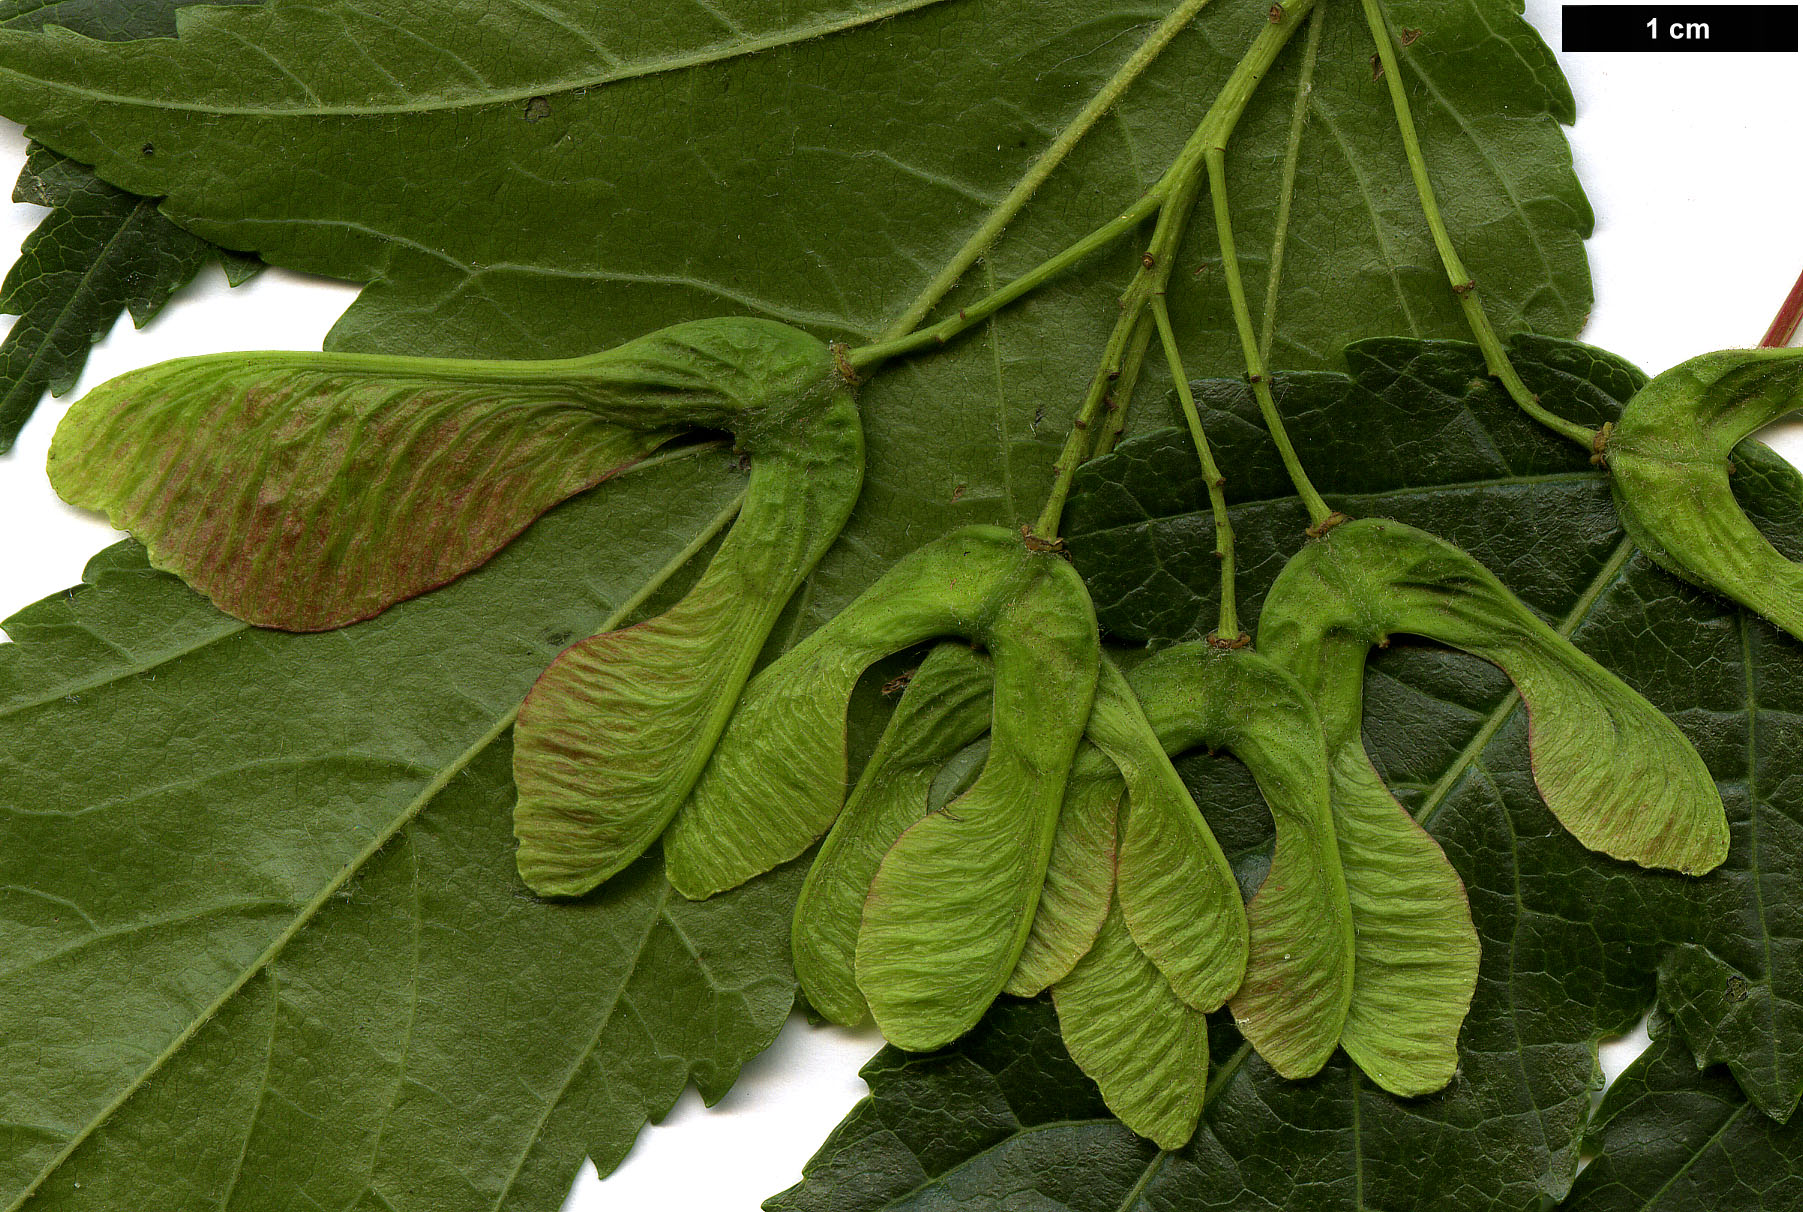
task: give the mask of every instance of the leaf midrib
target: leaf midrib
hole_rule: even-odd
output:
[[[13,68],[0,68],[0,75],[92,102],[148,109],[160,112],[205,114],[212,117],[317,118],[450,113],[590,90],[631,80],[693,69],[762,53],[855,30],[955,0],[900,0],[881,9],[776,31],[738,41],[717,42],[694,51],[645,59],[616,70],[504,89],[466,98],[350,105],[313,104],[233,106],[139,96],[39,78]],[[0,31],[0,38],[40,37],[47,35]],[[218,22],[245,18],[234,16],[214,19],[211,28],[228,34]],[[286,67],[278,62],[276,67],[288,75]],[[294,81],[309,92],[304,82]]]
[[[19,1212],[74,1152],[136,1094],[146,1083],[263,970],[306,928],[333,897],[456,777],[513,724],[518,706],[503,714],[486,733],[444,767],[435,778],[412,799],[401,813],[301,907],[291,922],[250,964],[126,1085],[46,1164],[36,1177],[7,1208],[7,1212]]]

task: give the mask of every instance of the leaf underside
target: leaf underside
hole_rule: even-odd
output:
[[[180,43],[111,47],[64,37],[0,37],[0,107],[58,150],[99,163],[107,180],[150,196],[197,233],[293,268],[372,283],[331,337],[333,348],[492,356],[563,356],[601,349],[676,320],[757,312],[852,342],[877,335],[976,229],[1145,36],[1155,14],[1064,0],[817,0],[801,8],[756,0],[650,14],[558,0],[508,22],[475,19],[484,4],[366,4],[192,11]],[[1271,311],[1274,366],[1325,367],[1346,339],[1375,334],[1456,335],[1465,330],[1416,213],[1389,200],[1408,174],[1357,13],[1332,10],[1312,48],[1299,37],[1243,118],[1228,172],[1255,308],[1262,308],[1270,251],[1289,232]],[[884,372],[861,395],[871,457],[860,515],[821,572],[829,590],[808,611],[815,621],[863,584],[864,546],[886,558],[965,521],[1029,522],[1046,487],[1057,444],[1136,253],[1125,247],[1090,259],[1050,291],[935,356]],[[1425,148],[1450,195],[1449,221],[1502,326],[1571,335],[1590,307],[1581,242],[1591,223],[1557,123],[1571,118],[1571,98],[1549,52],[1506,0],[1413,0],[1393,6],[1396,20],[1424,31],[1410,48]],[[1267,3],[1221,0],[1169,47],[1055,171],[946,305],[976,297],[1110,219],[1151,182],[1199,119],[1207,96],[1266,18]],[[1193,371],[1231,372],[1236,348],[1219,273],[1177,273],[1170,303]],[[1311,67],[1289,209],[1280,208],[1303,67]],[[1182,260],[1192,270],[1215,260],[1212,234],[1198,224]]]
[[[712,1100],[779,1029],[793,998],[785,937],[798,871],[697,906],[673,894],[653,857],[576,906],[536,903],[512,875],[507,719],[545,662],[639,591],[730,503],[742,483],[721,451],[706,447],[654,458],[546,517],[485,569],[354,629],[312,636],[256,630],[220,614],[126,543],[96,558],[90,585],[31,607],[5,623],[17,643],[0,648],[0,910],[5,923],[0,1019],[33,1027],[0,1035],[0,1197],[8,1206],[44,1176],[34,1207],[191,1207],[289,1197],[297,1182],[327,1205],[429,1209],[556,1208],[585,1152],[611,1168],[647,1117],[658,1118],[692,1078]]]

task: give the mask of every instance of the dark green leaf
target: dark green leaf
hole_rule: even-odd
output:
[[[804,1182],[764,1205],[779,1212],[873,1212],[878,1208],[1007,1207],[1009,1198],[1029,1191],[1045,1197],[1053,1187],[1078,1191],[1125,1178],[1127,1187],[1157,1151],[1110,1117],[1097,1088],[1064,1052],[1050,1001],[1002,1000],[976,1029],[949,1048],[934,1053],[910,1054],[887,1047],[862,1070],[871,1091],[809,1162]],[[1049,1162],[1047,1174],[1020,1173],[1019,1162],[1037,1157]],[[1023,1204],[1054,1209],[1059,1203]],[[1089,1208],[1092,1201],[1061,1206]],[[941,1200],[946,1186],[957,1192]]]
[[[1595,1040],[1628,1027],[1653,999],[1657,968],[1679,943],[1734,957],[1747,993],[1789,1006],[1803,987],[1795,934],[1779,914],[1759,920],[1760,892],[1794,866],[1803,798],[1768,774],[1749,797],[1750,741],[1803,707],[1798,645],[1771,628],[1658,572],[1622,542],[1601,476],[1582,454],[1527,424],[1491,383],[1471,346],[1383,340],[1349,351],[1357,382],[1308,375],[1279,384],[1300,446],[1332,503],[1359,513],[1385,512],[1463,543],[1555,624],[1675,718],[1701,750],[1726,797],[1734,844],[1725,868],[1701,880],[1648,871],[1583,850],[1540,803],[1528,767],[1525,721],[1503,675],[1468,656],[1398,643],[1370,663],[1365,737],[1381,772],[1443,846],[1465,882],[1484,949],[1477,992],[1460,1040],[1460,1072],[1441,1094],[1402,1100],[1373,1089],[1341,1056],[1310,1082],[1282,1081],[1221,1022],[1212,1033],[1216,1060],[1201,1132],[1186,1149],[1163,1156],[1088,1110],[1088,1093],[915,1166],[911,1182],[864,1194],[841,1178],[864,1165],[903,1174],[895,1149],[928,1121],[871,1133],[868,1108],[853,1118],[782,1207],[981,1209],[1009,1207],[1003,1195],[1034,1191],[1047,1209],[1279,1208],[1298,1212],[1517,1209],[1563,1195],[1574,1177],[1597,1074]],[[1096,596],[1115,628],[1162,641],[1212,625],[1213,529],[1197,507],[1193,454],[1151,434],[1087,470],[1068,533],[1080,568],[1117,574]],[[1248,569],[1241,590],[1256,603],[1307,521],[1298,503],[1278,488],[1276,460],[1229,411],[1207,417],[1241,475],[1234,521]],[[1555,342],[1518,342],[1516,362],[1536,391],[1566,414],[1601,420],[1638,381],[1633,369],[1601,352]],[[1182,763],[1198,802],[1252,884],[1268,861],[1269,816],[1239,769],[1200,754]],[[1716,1042],[1781,1088],[1803,1034],[1766,1014]],[[1749,449],[1740,486],[1750,509],[1767,524],[1795,515],[1803,498]],[[1048,1013],[1011,1061],[1042,1067],[1063,1055]],[[935,1085],[912,1096],[932,1122],[963,1113],[955,1090]],[[1243,387],[1210,383],[1206,398],[1240,410]],[[1138,1144],[1142,1164],[1117,1162]]]
[[[157,211],[155,202],[113,188],[76,163],[34,145],[14,192],[14,199],[52,208],[23,244],[21,255],[0,287],[0,310],[19,316],[0,348],[0,452],[8,450],[46,391],[60,395],[70,390],[86,361],[90,347],[108,333],[127,308],[139,326],[149,321],[177,289],[188,283],[212,255],[209,244],[177,227]]]
[[[89,38],[107,41],[127,41],[157,37],[173,37],[177,32],[180,10],[201,1],[210,5],[258,4],[264,0],[0,0],[0,28],[35,32],[50,26],[66,28]]]
[[[133,196],[104,183],[84,166],[33,144],[14,192],[14,200],[49,207],[0,289],[0,310],[19,317],[0,348],[0,454],[8,449],[46,391],[59,396],[74,386],[91,346],[108,333],[125,309],[140,328],[216,254],[234,287],[250,277],[261,264],[255,258],[214,248],[163,217],[153,200]],[[32,31],[56,24],[97,39],[121,41],[175,34],[175,11],[192,0],[64,0],[10,0],[0,4],[0,29]]]
[[[1779,1126],[1749,1103],[1732,1078],[1720,1069],[1697,1070],[1673,1035],[1661,1037],[1611,1086],[1592,1127],[1590,1144],[1599,1154],[1579,1179],[1563,1208],[1580,1212],[1782,1212],[1803,1206],[1803,1125]]]

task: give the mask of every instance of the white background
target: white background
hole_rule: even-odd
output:
[[[1590,250],[1597,304],[1584,338],[1656,372],[1698,353],[1757,342],[1803,264],[1803,147],[1796,114],[1803,105],[1803,60],[1794,54],[1559,54],[1578,100],[1579,122],[1570,133],[1580,174],[1598,215]],[[587,1165],[568,1206],[574,1212],[605,1207],[746,1210],[798,1179],[802,1163],[865,1091],[855,1071],[880,1043],[873,1033],[812,1029],[793,1019],[772,1049],[752,1062],[726,1099],[709,1112],[691,1089],[662,1127],[645,1131],[626,1163],[602,1185]],[[315,347],[356,292],[351,286],[271,270],[229,294],[219,270],[210,268],[142,332],[124,323],[95,349],[76,393],[124,371],[167,358],[235,349]],[[11,455],[0,459],[0,616],[78,581],[86,559],[118,536],[102,521],[62,506],[46,484],[42,460],[67,399],[42,406]],[[0,204],[0,246],[8,260],[43,212],[34,206]],[[0,181],[11,181],[23,159],[24,141],[15,128],[0,129]],[[1528,0],[1528,16],[1558,48],[1558,4]],[[1645,1041],[1643,1036],[1605,1048],[1605,1068],[1613,1077]],[[1803,458],[1803,430],[1778,435],[1778,446],[1796,462]]]

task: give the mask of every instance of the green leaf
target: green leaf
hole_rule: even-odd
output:
[[[1094,1110],[1094,1091],[1067,1081],[1014,1111],[987,1086],[1007,1066],[1038,1073],[1066,1063],[1050,1014],[1034,1007],[1000,1007],[988,1026],[1008,1039],[1005,1054],[990,1035],[916,1063],[906,1095],[879,1087],[818,1156],[803,1185],[773,1203],[781,1208],[985,1210],[1037,1198],[1048,1209],[1277,1208],[1291,1212],[1513,1210],[1563,1196],[1574,1179],[1598,1074],[1595,1040],[1627,1029],[1653,1000],[1659,971],[1680,945],[1731,958],[1743,1002],[1765,989],[1766,1005],[1711,1042],[1788,1103],[1802,1033],[1785,1019],[1803,986],[1788,918],[1758,909],[1788,901],[1803,801],[1772,765],[1803,705],[1797,643],[1761,622],[1665,575],[1625,545],[1602,476],[1581,453],[1531,426],[1484,376],[1476,349],[1452,343],[1377,342],[1350,350],[1355,383],[1312,375],[1277,383],[1299,446],[1332,504],[1361,514],[1382,511],[1466,545],[1550,621],[1670,715],[1694,741],[1725,794],[1733,845],[1724,868],[1699,879],[1652,871],[1588,852],[1558,826],[1533,787],[1524,717],[1503,674],[1467,656],[1400,642],[1372,657],[1367,677],[1365,741],[1386,781],[1440,844],[1464,881],[1483,946],[1476,994],[1459,1040],[1459,1071],[1442,1093],[1404,1100],[1374,1089],[1342,1055],[1307,1082],[1280,1079],[1221,1018],[1211,1023],[1210,1094],[1195,1141],[1166,1155]],[[1192,458],[1155,435],[1127,445],[1080,476],[1066,531],[1081,570],[1111,569],[1116,589],[1096,595],[1106,616],[1171,639],[1212,627],[1213,533]],[[1247,570],[1241,589],[1256,603],[1307,523],[1298,501],[1281,490],[1276,457],[1249,441],[1245,385],[1210,383],[1204,397],[1245,412],[1212,411],[1204,420],[1237,450],[1234,525]],[[1516,365],[1549,406],[1592,423],[1604,419],[1641,381],[1632,368],[1598,351],[1557,342],[1517,341]],[[1269,860],[1270,824],[1250,782],[1232,763],[1198,754],[1179,764],[1246,884],[1256,884]],[[1746,446],[1736,484],[1751,514],[1768,526],[1796,520],[1803,497]],[[1685,643],[1648,648],[1646,635],[1685,636]],[[1197,581],[1172,587],[1171,571],[1195,568]],[[875,1081],[898,1063],[879,1057]],[[983,1132],[941,1129],[979,1121]]]
[[[1267,18],[1264,0],[1216,0],[1084,131],[1080,116],[1167,13],[1054,0],[732,1],[700,9],[536,3],[497,22],[488,3],[381,2],[188,13],[181,41],[107,46],[60,33],[0,36],[0,108],[65,153],[100,161],[105,179],[149,196],[198,233],[286,265],[372,283],[331,339],[336,348],[499,357],[577,355],[677,321],[730,311],[763,313],[844,338],[878,335],[988,222],[1008,232],[945,302],[951,308],[1058,251],[1144,190],[1202,113],[1207,92]],[[197,831],[185,850],[106,832],[104,810],[69,818],[96,836],[81,843],[10,836],[49,817],[6,815],[8,882],[38,888],[45,854],[82,853],[136,913],[169,912],[177,892],[257,882],[266,866],[305,865],[317,890],[432,777],[507,711],[557,648],[594,629],[726,506],[738,484],[705,451],[643,468],[552,514],[468,580],[338,636],[256,638],[200,609],[169,578],[122,570],[117,624],[96,636],[50,616],[8,662],[37,679],[33,728],[9,731],[0,761],[32,768],[31,791],[73,812],[186,779],[153,841]],[[1464,331],[1413,209],[1393,202],[1407,178],[1355,14],[1334,12],[1293,46],[1245,114],[1229,169],[1256,307],[1277,246],[1287,250],[1270,307],[1275,365],[1325,367],[1348,337],[1394,331],[1438,336]],[[1135,253],[1122,247],[935,355],[886,369],[861,394],[870,468],[860,509],[771,640],[780,649],[850,600],[900,554],[962,523],[1030,521],[1049,480],[1065,401],[1083,381]],[[1581,240],[1591,222],[1558,128],[1571,104],[1548,51],[1506,0],[1416,1],[1394,16],[1425,31],[1416,49],[1427,155],[1451,175],[1447,216],[1502,325],[1570,334],[1589,307]],[[62,1128],[97,1118],[282,929],[200,922],[167,955],[170,987],[132,994],[103,978],[9,991],[4,1018],[70,1032],[56,1051],[18,1041],[0,1068],[0,1121]],[[1229,371],[1226,305],[1207,272],[1178,274],[1172,304],[1195,369]],[[393,734],[408,766],[399,789],[363,787],[345,755]],[[71,1103],[49,1121],[14,1113],[13,1100],[48,1086]],[[236,841],[262,839],[266,821],[305,820],[258,847],[202,843],[250,814]],[[6,907],[8,929],[51,902],[20,893]],[[1212,240],[1197,234],[1182,256],[1192,270],[1213,258]],[[172,882],[166,850],[205,870]],[[48,1165],[58,1146],[39,1141],[20,1166]],[[337,782],[287,763],[347,765]],[[1067,159],[1040,163],[1064,134],[1075,144]],[[245,770],[206,781],[206,761]]]
[[[0,347],[0,453],[10,448],[46,391],[60,395],[70,390],[84,366],[91,346],[106,335],[127,308],[140,328],[156,314],[175,291],[189,282],[214,253],[210,246],[158,214],[155,202],[114,189],[78,164],[33,145],[14,192],[14,200],[51,207],[27,241],[0,289],[0,311],[19,316]]]
[[[163,217],[152,199],[133,196],[104,183],[88,168],[33,143],[14,192],[14,200],[51,208],[23,246],[22,254],[0,287],[0,310],[19,317],[0,348],[0,454],[10,448],[46,391],[59,396],[69,391],[80,374],[91,345],[106,335],[126,309],[140,328],[215,255],[219,258],[233,287],[260,269],[259,260],[209,245]],[[26,32],[56,25],[95,39],[118,41],[174,35],[178,10],[193,0],[8,0],[0,5],[0,29]],[[223,0],[227,3],[256,3],[262,0]]]
[[[0,109],[59,150],[97,160],[106,179],[151,196],[193,231],[290,267],[373,283],[332,336],[334,348],[542,357],[590,351],[677,319],[750,310],[846,338],[876,337],[988,220],[1008,217],[1010,194],[1149,35],[1167,7],[1106,11],[1072,0],[812,0],[802,7],[755,0],[668,12],[557,2],[491,22],[483,4],[256,6],[190,15],[176,45],[103,45],[57,34],[0,38]],[[1331,11],[1291,48],[1243,117],[1230,173],[1255,307],[1281,244],[1274,364],[1327,366],[1347,338],[1386,333],[1453,335],[1464,331],[1415,208],[1394,202],[1408,174],[1357,13]],[[1457,236],[1503,327],[1574,334],[1590,305],[1581,241],[1591,222],[1558,127],[1572,105],[1551,55],[1507,0],[1413,0],[1394,16],[1425,31],[1410,50],[1425,90],[1419,122]],[[936,534],[958,521],[1026,522],[1038,506],[1062,425],[1039,425],[1082,381],[1134,252],[1121,248],[941,355],[879,377],[863,398],[873,444],[867,514],[914,508]],[[1149,185],[1207,107],[1205,82],[1218,81],[1267,18],[1261,0],[1218,0],[1164,49],[1045,179],[952,304],[1025,270],[1115,214]],[[1216,256],[1204,223],[1187,246],[1171,304],[1200,371],[1232,370],[1231,324],[1216,274],[1191,274]],[[915,404],[926,397],[963,403],[937,423],[921,424]]]
[[[1675,1036],[1663,1035],[1611,1085],[1591,1129],[1590,1145],[1599,1155],[1583,1173],[1563,1207],[1574,1212],[1710,1212],[1720,1209],[1774,1212],[1803,1205],[1803,1125],[1779,1126],[1750,1104],[1730,1076],[1718,1069],[1700,1071],[1689,1062]]]
[[[651,857],[592,899],[555,908],[532,901],[511,871],[507,725],[523,693],[554,653],[674,569],[742,484],[717,446],[656,457],[548,516],[482,571],[353,629],[311,636],[262,631],[227,618],[123,544],[94,561],[91,584],[28,608],[4,624],[17,643],[0,649],[0,911],[6,922],[0,1020],[29,1026],[0,1036],[0,1206],[37,1191],[33,1207],[187,1207],[312,1197],[329,1207],[555,1208],[586,1151],[610,1169],[646,1119],[660,1117],[692,1077],[711,1101],[777,1032],[793,1000],[786,925],[800,873],[792,870],[700,906],[673,895]]]

